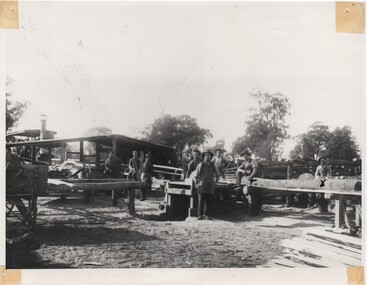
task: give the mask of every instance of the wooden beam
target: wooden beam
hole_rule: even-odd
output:
[[[117,152],[117,140],[118,139],[114,138],[112,140],[112,150],[115,154],[116,155],[117,155],[116,150]]]
[[[167,193],[170,194],[177,195],[181,195],[192,196],[193,193],[192,190],[183,189],[173,188],[169,188],[168,190],[167,188]]]
[[[51,152],[52,150],[50,146],[48,149],[48,161],[51,166],[52,158],[52,157],[51,154],[52,156]]]
[[[91,182],[83,183],[79,183],[71,182],[73,183],[68,182],[68,183],[73,184],[72,189],[79,190],[84,190],[88,191],[97,190],[101,191],[118,190],[122,190],[132,188],[137,188],[142,189],[144,186],[143,182],[137,181],[128,181],[124,182],[120,181],[121,182],[107,182],[95,183]]]
[[[61,150],[60,153],[61,151],[60,156],[60,162],[63,163],[65,161],[66,157],[65,147],[65,143],[61,143],[60,146]]]
[[[344,210],[343,201],[342,197],[339,197],[339,199],[336,199],[335,202],[335,228],[341,228],[342,225],[344,220]]]
[[[100,165],[100,143],[98,142],[95,143],[96,155],[96,166],[99,167]]]
[[[34,164],[36,163],[36,146],[32,146],[31,149],[31,163]]]

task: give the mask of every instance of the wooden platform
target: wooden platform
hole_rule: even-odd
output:
[[[341,234],[334,233],[329,230],[322,228],[307,228],[303,230],[303,235],[296,238],[282,241],[282,245],[284,249],[281,256],[277,256],[265,264],[258,267],[272,268],[276,267],[289,268],[310,267],[321,268],[336,268],[354,266],[362,266],[362,239]]]

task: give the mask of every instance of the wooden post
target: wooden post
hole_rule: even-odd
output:
[[[290,194],[286,196],[286,207],[288,207],[293,206],[294,202],[294,194]],[[293,173],[293,164],[291,163],[290,162],[287,166],[287,180],[288,180],[292,179]]]
[[[31,149],[31,163],[34,164],[36,163],[36,146],[32,146]]]
[[[79,150],[80,156],[80,162],[84,162],[84,145],[83,143],[85,142],[81,141],[80,142],[80,152]]]
[[[63,163],[64,162],[66,157],[65,148],[65,143],[61,143],[60,147],[61,147],[60,159],[60,163]]]
[[[130,188],[126,191],[128,191],[127,196],[127,202],[128,210],[129,214],[134,214],[135,212],[135,190],[134,188]]]
[[[98,142],[95,143],[96,151],[96,166],[99,167],[100,165],[100,143]]]
[[[48,149],[48,161],[51,166],[52,158],[51,154],[52,150],[50,146]]]
[[[336,229],[341,228],[342,224],[344,220],[344,210],[342,196],[339,196],[338,199],[335,200],[335,227]]]
[[[116,155],[117,155],[116,150],[117,152],[117,140],[118,139],[114,138],[112,140],[112,150],[115,154]]]

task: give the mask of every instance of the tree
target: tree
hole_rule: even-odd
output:
[[[6,93],[6,131],[8,131],[17,126],[17,123],[24,113],[24,112],[29,105],[29,102],[21,103],[22,102],[14,101],[16,102],[11,101],[11,95],[10,93]]]
[[[111,129],[103,126],[98,126],[100,127],[94,127],[87,130],[83,135],[86,136],[92,136],[111,135],[113,133]],[[93,143],[87,142],[85,145],[85,150],[86,154],[92,155],[90,154],[95,154],[96,152],[95,144]]]
[[[330,132],[329,127],[319,122],[315,122],[309,127],[307,132],[298,136],[298,142],[294,149],[290,153],[290,158],[295,159],[318,160],[320,156],[327,155],[331,160],[340,159],[352,160],[354,158],[359,158],[358,147],[352,134],[351,128],[349,126],[337,127],[334,131]]]
[[[355,140],[355,138],[352,134],[352,130],[348,125],[343,127],[337,127],[331,134],[330,138],[326,144],[327,153],[329,158],[332,160],[342,159],[345,160],[351,160],[354,158],[359,158],[359,151],[358,146]]]
[[[272,94],[257,92],[250,95],[257,101],[258,107],[250,109],[251,113],[248,120],[245,123],[246,128],[245,135],[237,139],[232,146],[233,153],[239,153],[244,149],[248,149],[256,154],[260,158],[264,158],[269,161],[275,160],[279,157],[280,151],[279,146],[287,136],[287,130],[288,126],[285,121],[286,117],[289,113],[290,104],[287,97],[279,93]]]
[[[326,145],[331,135],[330,131],[328,126],[321,123],[321,122],[317,121],[312,124],[308,129],[306,133],[301,134],[296,138],[298,138],[298,142],[293,151],[291,151],[290,156],[291,159],[299,159],[318,160],[319,157],[326,154],[326,149],[327,149]]]
[[[194,144],[200,145],[205,142],[207,138],[212,137],[211,133],[208,129],[200,128],[197,123],[196,119],[193,118],[187,115],[180,115],[176,116],[166,115],[161,116],[163,117],[158,118],[142,132],[146,140],[153,143],[174,147],[180,154],[186,145],[190,146]]]
[[[247,148],[247,138],[244,134],[244,136],[238,137],[232,145],[232,153],[235,154],[239,154]]]
[[[291,160],[300,160],[304,159],[304,153],[303,148],[301,143],[298,143],[294,148],[294,149],[290,151],[289,156]]]
[[[220,149],[224,152],[226,152],[226,149],[224,148],[225,144],[225,141],[222,139],[220,139],[216,141],[214,146],[212,148],[214,152],[216,149]]]
[[[99,127],[95,127],[91,128],[84,132],[84,136],[93,136],[108,135],[112,135],[112,130],[109,128],[102,126],[97,126]]]

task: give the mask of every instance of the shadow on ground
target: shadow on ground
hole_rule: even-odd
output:
[[[84,246],[90,244],[97,244],[114,243],[158,240],[159,238],[143,234],[139,232],[130,230],[123,228],[116,228],[116,229],[104,227],[75,227],[59,225],[52,225],[54,226],[45,227],[35,230],[35,234],[37,238],[42,245],[46,245],[74,246]]]

